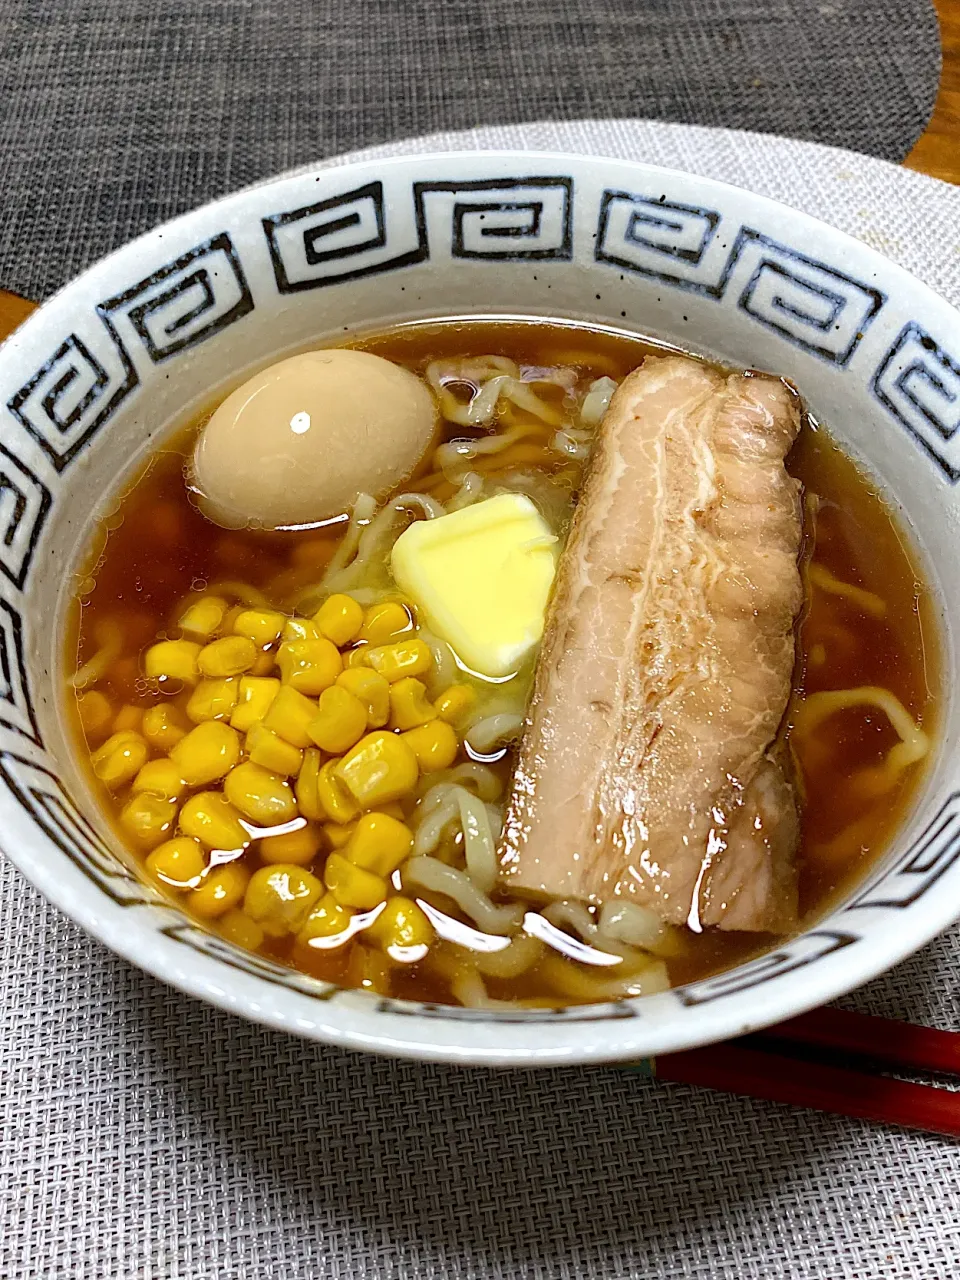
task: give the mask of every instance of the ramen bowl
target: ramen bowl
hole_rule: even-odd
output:
[[[387,999],[359,990],[341,990],[238,948],[179,910],[144,881],[105,820],[78,759],[64,707],[64,624],[83,550],[110,501],[169,432],[238,383],[244,372],[291,351],[412,320],[457,315],[540,317],[645,333],[733,365],[767,369],[791,378],[840,443],[876,480],[913,534],[939,622],[943,671],[951,672],[960,620],[960,565],[952,541],[959,522],[960,315],[929,289],[866,246],[784,205],[715,182],[638,163],[561,155],[501,152],[427,155],[299,172],[232,195],[151,232],[97,264],[45,304],[0,350],[0,838],[7,855],[50,900],[117,953],[184,991],[260,1022],[344,1047],[473,1064],[507,1065],[596,1062],[643,1058],[745,1033],[834,998],[902,960],[960,915],[960,719],[945,679],[934,753],[917,797],[888,851],[835,909],[809,930],[717,976],[637,999],[569,1008],[484,1011]]]

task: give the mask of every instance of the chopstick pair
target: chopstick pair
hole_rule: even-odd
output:
[[[722,1092],[762,1099],[960,1138],[960,1093],[932,1085],[912,1083],[879,1073],[888,1070],[933,1074],[960,1084],[960,1034],[825,1007],[742,1039],[660,1057],[651,1064],[657,1079],[701,1086]]]

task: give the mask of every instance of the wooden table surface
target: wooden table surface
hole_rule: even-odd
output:
[[[960,186],[960,0],[934,0],[940,22],[943,65],[938,95],[933,113],[926,129],[903,163],[908,167]],[[34,304],[18,296],[0,289],[0,342],[16,328],[34,308]]]

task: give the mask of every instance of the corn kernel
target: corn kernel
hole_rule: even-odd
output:
[[[257,677],[269,676],[276,666],[276,660],[274,652],[270,650],[263,650],[258,653],[255,661],[248,674]]]
[[[239,680],[235,678],[201,680],[192,693],[187,703],[186,710],[187,717],[196,724],[214,720],[229,719],[237,703],[239,688]]]
[[[240,909],[234,908],[221,917],[219,925],[219,932],[225,939],[247,950],[257,950],[264,940],[264,930]]]
[[[436,712],[426,695],[426,688],[422,682],[412,677],[405,677],[390,685],[390,704],[391,708],[390,725],[392,729],[409,730],[436,718]]]
[[[427,916],[416,902],[404,896],[398,895],[389,898],[384,909],[366,930],[365,935],[380,946],[393,959],[410,963],[420,960],[434,938],[434,930]]]
[[[398,799],[412,791],[418,779],[418,769],[416,757],[410,747],[394,734],[382,731],[378,731],[367,735],[341,759],[336,774],[344,782],[361,809],[371,809]]]
[[[202,596],[188,604],[177,620],[176,626],[190,638],[206,641],[216,634],[222,623],[228,607],[226,600],[216,596]]]
[[[197,661],[201,673],[209,678],[222,679],[241,675],[249,670],[254,664],[258,655],[254,642],[247,637],[234,634],[212,641],[200,651]]]
[[[177,810],[176,800],[167,799],[149,792],[139,792],[130,797],[120,812],[120,822],[126,832],[140,848],[152,849],[173,836]]]
[[[435,701],[435,708],[440,719],[456,727],[460,727],[476,704],[476,695],[473,689],[463,684],[451,684]]]
[[[229,608],[225,614],[221,626],[221,630],[225,635],[235,634],[235,625],[238,618],[242,615],[245,610],[245,605],[238,603]]]
[[[148,648],[144,655],[144,673],[149,678],[176,681],[192,686],[198,681],[200,674],[197,660],[201,647],[198,643],[184,639],[160,641]]]
[[[154,850],[144,861],[148,872],[156,881],[166,887],[180,890],[197,887],[206,869],[206,857],[200,844],[194,839],[181,836],[167,841]]]
[[[280,669],[283,683],[308,696],[314,696],[333,685],[342,668],[342,661],[339,651],[330,640],[321,637],[317,639],[285,642],[281,645],[277,655],[277,664]]]
[[[180,830],[186,835],[191,836],[209,848],[226,851],[244,849],[250,842],[251,838],[241,821],[239,814],[219,792],[201,792],[187,800],[180,813],[179,822]]]
[[[413,625],[411,617],[407,609],[397,601],[385,601],[367,608],[358,637],[371,645],[384,645],[402,634],[411,630]]]
[[[94,773],[109,790],[117,790],[134,777],[147,761],[148,749],[146,741],[135,731],[122,731],[111,736],[90,757]]]
[[[363,622],[363,611],[360,605],[349,596],[342,594],[334,594],[325,601],[313,618],[322,635],[339,647],[346,645],[357,637]]]
[[[378,806],[377,812],[386,814],[401,822],[406,822],[406,815],[402,805],[398,802],[392,802]]]
[[[314,620],[295,617],[285,619],[282,634],[282,638],[285,643],[307,640],[314,640],[322,638],[322,633]]]
[[[338,755],[343,753],[355,744],[367,729],[367,714],[363,703],[345,688],[335,685],[320,693],[318,714],[308,727],[308,731],[314,743],[327,753]]]
[[[199,886],[191,892],[187,904],[194,913],[202,918],[211,919],[219,917],[237,906],[243,898],[250,876],[248,870],[237,860],[210,870],[203,878]]]
[[[224,783],[224,794],[227,800],[242,814],[258,825],[264,827],[278,826],[291,821],[297,817],[297,807],[292,787],[284,777],[269,771],[250,760],[235,767],[226,777]]]
[[[142,728],[143,735],[155,750],[167,753],[187,734],[189,728],[183,722],[178,710],[172,706],[159,705],[148,709],[143,713]]]
[[[187,785],[175,763],[169,759],[157,759],[146,763],[138,772],[132,783],[132,792],[149,792],[165,799],[177,801],[182,798]]]
[[[432,654],[423,640],[418,637],[413,637],[395,644],[369,648],[366,654],[367,664],[392,683],[406,677],[421,675],[430,670],[432,663]]]
[[[333,850],[341,850],[347,845],[357,825],[356,820],[348,823],[327,822],[323,824],[323,831],[328,843]]]
[[[266,610],[245,610],[235,618],[232,629],[235,634],[246,637],[252,641],[256,648],[261,650],[277,643],[283,630],[286,619],[281,612]]]
[[[295,792],[300,813],[310,821],[326,821],[326,813],[320,802],[318,789],[319,775],[322,758],[321,752],[315,748],[308,748],[302,755],[302,761],[295,785]]]
[[[320,880],[310,872],[294,864],[279,864],[258,869],[250,879],[244,899],[244,912],[261,926],[267,935],[277,937],[298,932],[305,922],[316,902],[323,896],[324,888]]]
[[[142,729],[143,708],[130,704],[126,704],[120,708],[114,719],[112,728],[114,732],[120,732],[132,730],[138,732]]]
[[[361,816],[343,854],[351,863],[384,877],[389,877],[408,856],[413,846],[413,834],[406,825],[395,818],[381,812],[372,812]]]
[[[336,769],[340,763],[339,758],[328,761],[320,767],[317,779],[317,794],[322,813],[329,821],[342,824],[350,822],[358,816],[358,809],[350,793],[337,775]]]
[[[302,866],[308,866],[315,860],[321,848],[322,838],[320,830],[316,826],[306,825],[297,830],[261,839],[258,850],[261,861],[267,864],[286,863]]]
[[[329,891],[316,903],[299,932],[296,943],[308,946],[312,938],[329,938],[343,933],[347,930],[354,913],[348,908],[340,905]]]
[[[386,899],[388,891],[387,881],[374,873],[354,865],[339,853],[330,853],[324,871],[324,882],[340,905],[363,910],[371,909]]]
[[[306,728],[317,715],[317,704],[289,685],[284,685],[280,689],[263,720],[263,725],[295,747],[304,748],[312,746],[312,741]]]
[[[230,717],[230,726],[242,733],[247,732],[255,722],[263,719],[280,688],[280,681],[274,678],[267,678],[248,675],[241,677],[238,688],[238,699]]]
[[[301,767],[303,752],[264,726],[263,722],[255,722],[248,731],[245,741],[245,749],[252,762],[273,773],[287,777],[297,775]]]
[[[192,787],[205,786],[224,777],[239,762],[241,746],[239,734],[228,725],[220,721],[207,721],[197,726],[173,748],[169,756],[188,785]]]
[[[370,646],[364,644],[360,644],[345,651],[342,656],[344,664],[345,670],[362,669],[369,667],[367,660]]]
[[[108,698],[97,689],[79,695],[77,702],[77,708],[83,733],[88,740],[100,738],[107,734],[111,727],[113,716],[113,708]]]
[[[351,951],[344,978],[344,984],[351,987],[361,988],[388,997],[392,992],[392,974],[393,966],[390,960],[379,951],[365,946],[358,942]]]
[[[402,735],[403,740],[412,750],[417,759],[419,768],[422,773],[434,772],[448,768],[456,758],[460,747],[460,742],[454,729],[445,721],[437,719],[408,731]]]
[[[371,669],[364,667],[353,667],[343,671],[337,678],[337,685],[345,689],[356,697],[365,707],[368,728],[379,728],[386,724],[389,718],[389,684],[384,678]]]

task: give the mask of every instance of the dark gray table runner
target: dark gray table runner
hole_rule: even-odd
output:
[[[327,155],[436,129],[548,119],[643,117],[757,130],[832,144],[900,161],[924,127],[935,99],[940,63],[937,21],[929,0],[188,0],[4,0],[0,13],[0,286],[43,297],[96,257],[159,220],[271,173]]]

